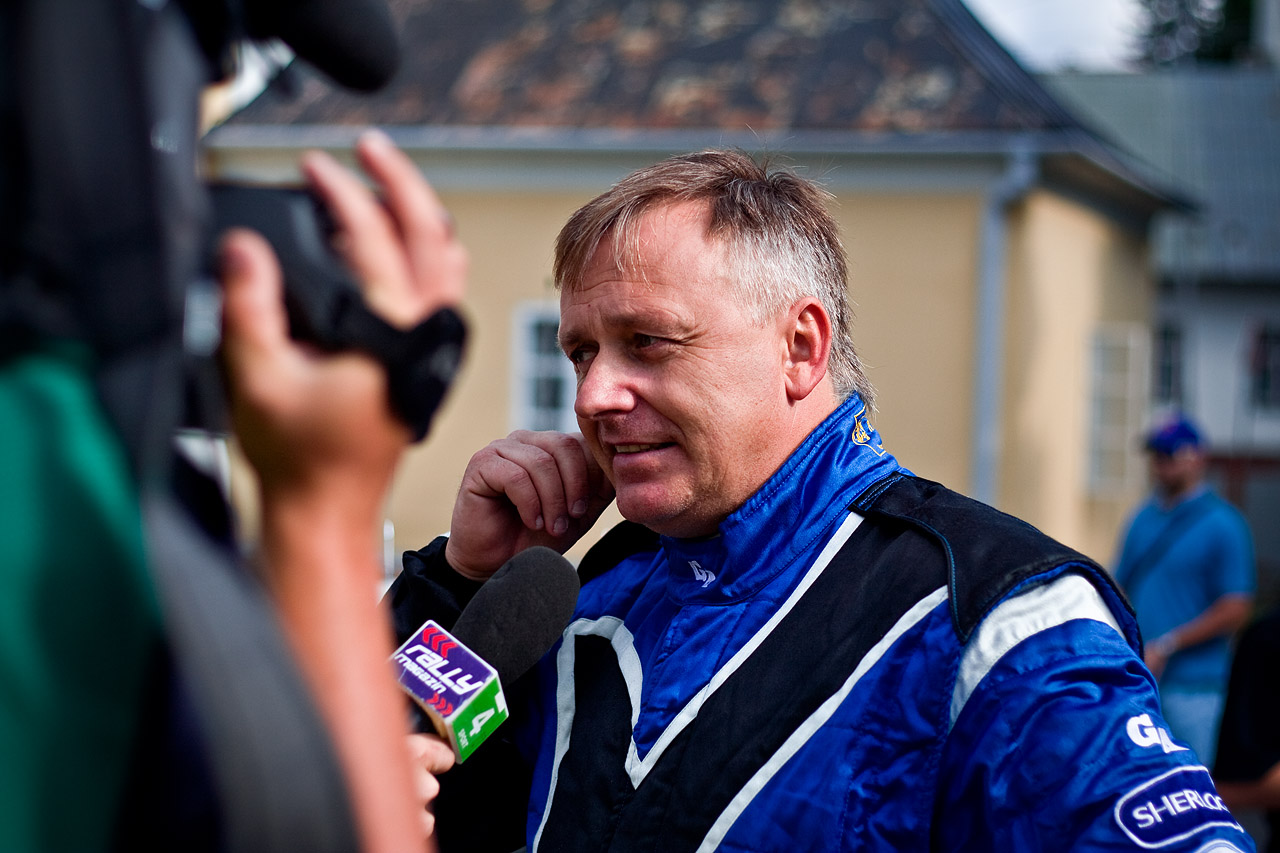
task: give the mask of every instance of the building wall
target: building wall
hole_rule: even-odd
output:
[[[1273,288],[1240,286],[1217,287],[1172,294],[1160,307],[1160,317],[1183,329],[1186,369],[1185,406],[1203,427],[1216,452],[1225,454],[1275,456],[1280,453],[1280,410],[1255,405],[1250,398],[1250,367],[1257,334],[1263,326],[1280,327],[1280,299]]]
[[[1000,482],[1000,508],[1026,519],[1067,544],[1104,563],[1110,562],[1122,519],[1143,491],[1142,462],[1135,434],[1126,442],[1129,478],[1122,487],[1099,490],[1091,486],[1089,476],[1093,370],[1092,340],[1099,327],[1126,323],[1143,336],[1149,324],[1154,288],[1147,270],[1145,241],[1118,228],[1087,207],[1045,192],[1035,192],[1014,211],[1011,219],[1005,376],[1006,411]]]
[[[915,473],[963,490],[970,479],[971,392],[974,351],[974,311],[980,195],[976,193],[842,193],[835,208],[850,261],[850,295],[855,311],[853,337],[877,392],[877,411],[873,419],[891,453]]]

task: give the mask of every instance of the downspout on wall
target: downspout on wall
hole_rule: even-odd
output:
[[[1000,451],[1003,441],[1004,326],[1006,311],[1006,254],[1009,207],[1022,199],[1035,183],[1039,174],[1038,154],[1028,138],[1018,138],[1011,146],[1005,172],[987,188],[982,212],[977,277],[976,351],[971,432],[971,497],[993,506],[997,500]]]

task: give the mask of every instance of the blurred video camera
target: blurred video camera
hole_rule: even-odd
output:
[[[209,250],[222,226],[241,223],[264,233],[283,261],[293,334],[326,349],[362,349],[387,366],[394,409],[421,437],[457,366],[464,333],[460,318],[448,311],[410,331],[394,329],[372,314],[327,245],[326,217],[305,192],[289,189],[208,187],[196,175],[201,92],[233,74],[241,44],[283,42],[295,56],[345,88],[367,92],[385,85],[398,67],[399,39],[385,0],[12,0],[0,5],[0,230],[0,355],[41,340],[69,338],[86,342],[94,355],[103,403],[137,464],[163,456],[174,427],[190,418],[190,399],[218,392],[191,392],[192,383],[211,387],[210,368],[192,365],[208,355],[183,346],[192,295],[209,276]]]

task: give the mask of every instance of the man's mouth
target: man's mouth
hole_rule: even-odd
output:
[[[670,443],[656,443],[654,444],[618,444],[613,446],[615,454],[631,454],[644,452],[659,449],[670,446]]]

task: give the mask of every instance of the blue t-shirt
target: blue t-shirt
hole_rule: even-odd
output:
[[[1198,616],[1224,594],[1253,594],[1256,582],[1252,539],[1245,520],[1234,507],[1207,489],[1202,489],[1168,508],[1153,498],[1140,507],[1129,525],[1115,574],[1133,604],[1144,639],[1151,641]],[[1160,680],[1161,686],[1208,690],[1225,689],[1230,657],[1229,638],[1221,637],[1180,651],[1171,657]]]

